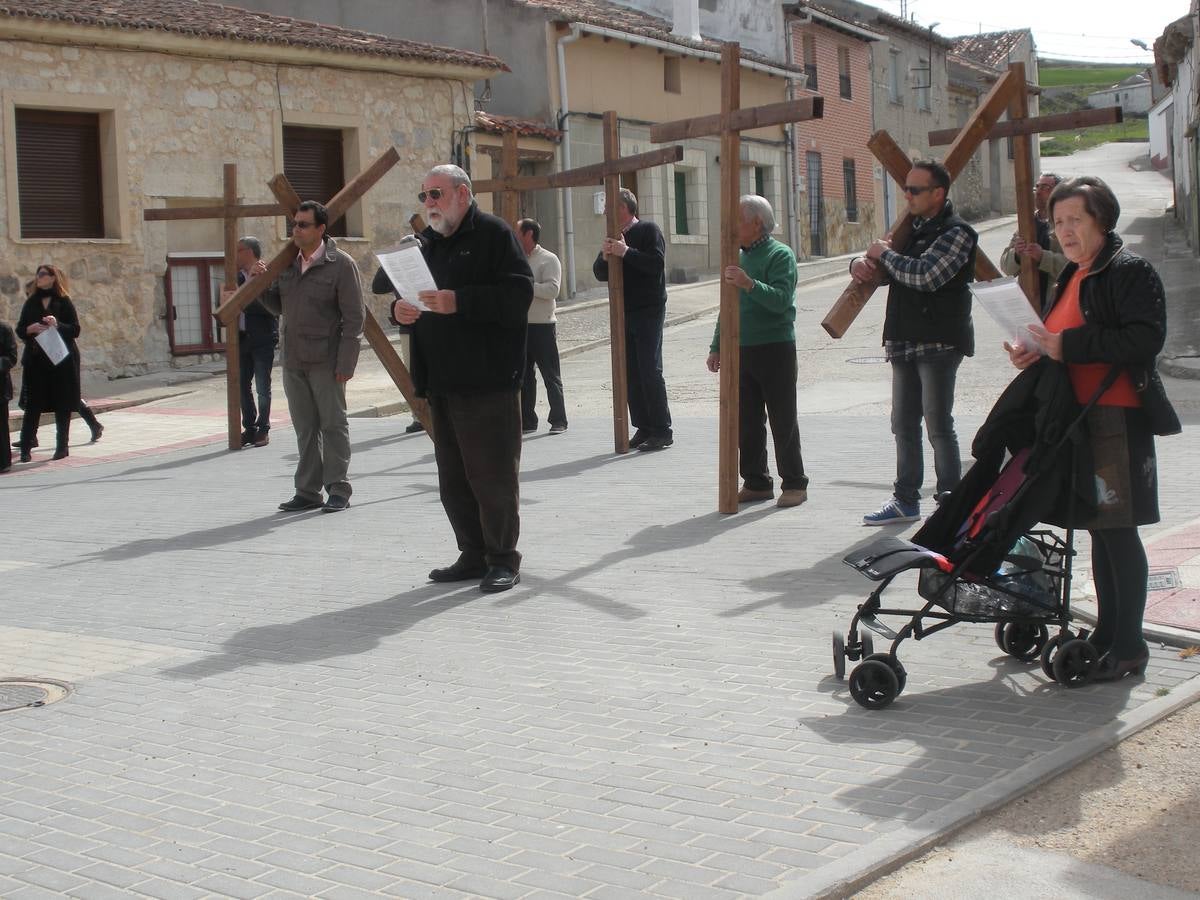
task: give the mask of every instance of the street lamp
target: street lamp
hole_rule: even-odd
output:
[[[1130,43],[1139,48],[1143,50],[1149,52],[1151,48],[1143,41],[1138,39],[1130,39]]]

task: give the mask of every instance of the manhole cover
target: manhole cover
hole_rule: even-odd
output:
[[[66,683],[49,680],[27,679],[0,679],[0,712],[45,706],[63,699],[69,692],[69,687]]]
[[[1151,592],[1177,589],[1181,586],[1179,574],[1176,569],[1154,571],[1149,573],[1147,581],[1147,590]]]
[[[882,364],[888,362],[888,361],[886,356],[866,356],[862,357],[849,358],[845,361],[851,364],[860,364],[864,365],[869,364]]]

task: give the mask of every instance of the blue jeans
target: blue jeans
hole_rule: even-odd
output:
[[[953,409],[956,372],[964,357],[956,352],[909,361],[892,361],[892,404],[891,424],[897,447],[897,473],[894,489],[895,497],[905,504],[918,503],[924,475],[921,423],[924,419],[933,451],[938,493],[952,490],[960,482],[961,470],[958,439],[954,428]]]
[[[275,351],[274,343],[257,338],[249,337],[243,331],[239,348],[241,401],[243,429],[264,433],[270,431],[270,417],[272,397],[271,377]],[[257,408],[254,400],[257,392]]]

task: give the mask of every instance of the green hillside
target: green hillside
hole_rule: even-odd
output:
[[[1042,87],[1085,86],[1093,90],[1108,87],[1143,70],[1145,66],[1127,65],[1074,65],[1047,62],[1039,65],[1039,83]]]

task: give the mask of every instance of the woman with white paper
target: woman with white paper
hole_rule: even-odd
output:
[[[69,433],[71,417],[80,400],[76,339],[80,330],[77,312],[70,298],[68,281],[61,269],[45,263],[37,268],[36,276],[20,315],[17,327],[17,337],[25,343],[23,358],[23,388],[26,404],[20,439],[20,461],[31,461],[31,451],[42,411],[54,410],[56,423],[56,449],[53,458],[57,460],[69,456]],[[50,354],[54,351],[52,341],[42,336],[55,331],[67,350],[67,356],[55,362]]]
[[[1077,521],[1054,523],[1087,529],[1092,539],[1092,566],[1099,618],[1090,639],[1100,658],[1095,680],[1110,681],[1144,673],[1150,656],[1141,631],[1147,596],[1147,559],[1137,526],[1159,522],[1157,468],[1153,436],[1179,433],[1180,425],[1154,366],[1163,344],[1167,327],[1164,285],[1150,263],[1128,250],[1115,230],[1121,208],[1114,194],[1101,179],[1087,176],[1061,182],[1049,199],[1050,219],[1068,262],[1059,277],[1042,324],[1028,326],[1029,340],[1004,344],[1014,365],[1024,370],[1043,355],[1066,366],[1076,399],[1082,405],[1096,399],[1086,418],[1097,495],[1096,512]]]

